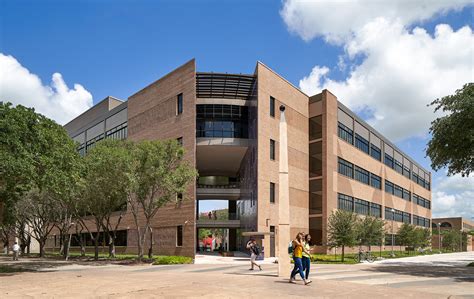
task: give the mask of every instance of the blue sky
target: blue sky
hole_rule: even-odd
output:
[[[424,155],[429,119],[435,117],[425,107],[427,102],[437,97],[455,91],[454,87],[473,80],[472,38],[473,8],[462,1],[440,1],[433,5],[427,0],[417,1],[424,9],[392,7],[389,1],[375,5],[369,1],[364,7],[331,7],[327,1],[317,1],[315,5],[296,1],[54,1],[0,1],[0,52],[15,59],[9,65],[36,75],[40,82],[32,83],[42,96],[46,93],[44,102],[25,102],[20,96],[30,85],[22,86],[21,71],[18,75],[18,91],[5,92],[11,101],[35,106],[37,110],[62,122],[86,109],[109,95],[124,99],[191,58],[196,58],[198,70],[237,73],[252,73],[257,60],[262,61],[297,86],[310,93],[321,88],[329,88],[347,105],[389,137],[397,141],[398,146],[425,167],[429,169],[429,161]],[[391,51],[413,53],[420,42],[419,56],[434,59],[427,62],[426,73],[443,74],[443,64],[451,65],[455,72],[445,79],[451,86],[438,90],[438,84],[423,86],[404,82],[404,76],[389,76],[400,69],[391,69],[389,64],[382,60]],[[468,186],[472,181],[450,178],[445,180],[445,172],[441,171],[433,176],[444,188],[433,190],[441,203],[453,202],[442,210],[434,210],[434,214],[473,213],[472,202],[461,198],[474,195],[474,190]],[[469,49],[466,61],[451,62],[446,56],[430,54],[440,52],[458,56],[457,52],[450,48],[442,48],[443,40],[435,35],[438,24],[448,24],[450,28],[442,37]],[[351,78],[365,81],[364,90],[380,90],[378,96],[389,93],[395,100],[378,101],[376,96],[360,96],[350,86]],[[405,90],[432,88],[436,92],[424,94],[413,92],[408,94],[418,106],[392,104],[406,95]],[[417,109],[421,110],[397,123],[387,122],[389,116]],[[50,100],[56,103],[59,99],[65,103],[55,110],[45,107]],[[428,36],[421,37],[412,31],[417,27],[425,29]],[[401,125],[412,122],[413,127],[421,129],[412,132]],[[66,92],[56,91],[61,82],[68,85]],[[381,40],[375,44],[367,37],[367,32]],[[388,20],[372,27],[367,26],[381,18]],[[432,80],[421,72],[415,79]],[[327,68],[327,72],[311,74],[314,67],[318,70]],[[383,28],[387,33],[370,32],[375,28]],[[393,81],[394,89],[379,82]],[[53,73],[60,73],[60,77],[51,82]],[[383,77],[371,80],[377,73],[384,73]],[[408,55],[400,55],[401,65]],[[353,16],[343,15],[344,10],[348,10]],[[77,82],[84,90],[74,87]],[[453,184],[461,187],[456,189],[450,188]],[[308,84],[300,83],[306,77]]]

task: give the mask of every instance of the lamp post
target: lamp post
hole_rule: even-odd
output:
[[[441,223],[438,223],[438,228],[439,244],[439,253],[441,253],[441,236],[440,231]]]
[[[392,215],[391,231],[392,235],[391,238],[392,236],[391,249],[391,257],[395,257],[394,252],[394,226],[393,228],[394,224],[394,213],[395,211],[392,207],[391,211]]]

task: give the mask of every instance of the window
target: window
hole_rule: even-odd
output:
[[[381,218],[381,205],[374,203],[370,203],[370,215],[379,218]]]
[[[371,143],[371,148],[370,155],[375,159],[379,161],[381,160],[381,150],[376,146],[372,144]]]
[[[398,197],[403,198],[403,188],[402,188],[399,186],[394,184],[394,192],[393,194]]]
[[[275,203],[275,183],[271,182],[270,183],[270,203]]]
[[[413,194],[413,202],[419,205],[428,209],[431,209],[431,205],[429,200],[422,198],[422,197],[415,194]]]
[[[178,139],[177,137],[177,141],[179,145],[183,146],[183,137],[179,137]]]
[[[411,193],[408,190],[404,189],[402,191],[402,198],[408,201],[411,201],[411,197],[410,199],[411,195],[410,197]]]
[[[354,205],[353,198],[349,196],[342,194],[338,194],[338,209],[339,209],[352,212],[354,207]]]
[[[123,140],[121,139],[126,139],[128,134],[127,122],[124,123],[111,129],[106,132],[105,137],[106,138],[116,139]]]
[[[275,117],[275,97],[274,99],[271,95],[270,98],[270,115],[271,117]]]
[[[397,160],[394,160],[394,170],[401,174],[403,174],[403,167],[401,163]]]
[[[393,169],[394,167],[394,162],[393,157],[389,156],[391,155],[385,154],[385,159],[384,163],[388,166]]]
[[[368,154],[369,154],[369,142],[364,138],[358,134],[356,132],[355,137],[355,146],[362,151]]]
[[[376,175],[371,173],[370,176],[370,185],[375,188],[380,189],[381,189],[381,177],[380,177]]]
[[[410,179],[410,169],[406,166],[404,164],[403,169],[403,175],[409,179]]]
[[[184,226],[180,225],[178,226],[177,226],[176,243],[176,245],[177,247],[181,247],[183,244],[183,227]]]
[[[338,172],[343,175],[353,178],[353,164],[343,159],[339,158],[338,159]]]
[[[393,220],[398,222],[409,223],[407,224],[411,223],[411,214],[394,209],[394,211],[392,214],[392,208],[386,207],[385,210],[385,219],[388,220]]]
[[[338,136],[342,139],[350,143],[351,144],[353,144],[353,131],[349,128],[342,124],[343,123],[338,122]]]
[[[385,192],[392,194],[393,194],[394,190],[394,184],[389,181],[385,180]]]
[[[270,140],[270,158],[271,160],[275,160],[275,141],[271,139]]]
[[[369,173],[368,171],[357,166],[355,166],[354,169],[354,176],[356,180],[365,184],[369,185]]]
[[[176,111],[177,111],[176,113],[177,115],[182,114],[183,110],[183,94],[181,93],[177,95],[177,102]]]
[[[369,202],[361,199],[355,198],[354,200],[355,208],[355,212],[359,214],[365,215],[369,215]]]

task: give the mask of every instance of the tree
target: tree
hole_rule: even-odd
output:
[[[0,169],[5,170],[0,177],[1,198],[6,198],[7,206],[6,210],[10,213],[14,212],[16,225],[20,229],[19,225],[26,223],[24,231],[40,243],[40,255],[44,257],[44,247],[46,239],[51,230],[51,225],[63,221],[57,217],[62,206],[60,203],[68,199],[77,178],[76,170],[80,157],[76,150],[76,144],[68,135],[64,128],[53,121],[40,114],[35,113],[33,109],[26,108],[20,105],[14,108],[9,104],[0,104],[1,112],[0,124],[2,140]]]
[[[104,239],[108,236],[109,252],[110,256],[115,256],[115,245],[116,231],[120,223],[127,206],[127,196],[131,186],[131,173],[132,159],[129,142],[109,139],[100,142],[91,150],[85,158],[85,182],[84,205],[83,209],[94,219],[95,231],[91,236],[94,240],[95,252],[94,257],[97,261],[99,252],[99,240],[102,230],[102,235]],[[83,227],[88,227],[83,222]]]
[[[11,103],[5,103],[0,101],[0,206],[3,206],[3,218],[8,217],[7,213],[12,213],[14,203],[26,192],[31,189],[31,185],[33,180],[36,175],[35,161],[36,155],[42,153],[37,149],[41,146],[39,140],[41,137],[38,130],[44,122],[46,118],[39,114],[35,113],[34,109],[25,107],[21,105],[13,107]]]
[[[446,96],[440,99],[437,99],[429,105],[435,106],[435,112],[440,110],[448,114],[434,120],[431,124],[430,132],[433,138],[428,142],[427,153],[431,160],[431,165],[434,170],[438,170],[447,166],[449,175],[460,173],[464,176],[468,176],[474,169],[474,83],[467,83],[453,95]]]
[[[369,252],[371,249],[371,245],[375,245],[375,244],[379,245],[382,243],[384,236],[384,227],[385,223],[382,219],[371,216],[366,216],[359,219],[357,222],[355,227],[357,236],[356,237],[360,245],[364,245],[369,247]]]
[[[420,227],[416,227],[413,231],[414,236],[413,239],[413,243],[410,245],[414,248],[425,248],[430,246],[431,242],[431,233],[429,229]]]
[[[403,246],[411,246],[414,242],[414,236],[415,238],[414,231],[415,227],[412,225],[407,223],[403,223],[401,227],[399,228],[398,232],[399,240],[399,244]]]
[[[139,259],[143,259],[143,252],[147,233],[150,234],[148,257],[152,258],[153,234],[151,227],[151,221],[161,207],[174,201],[178,201],[178,194],[184,194],[189,183],[193,181],[197,175],[196,170],[184,158],[184,150],[175,139],[165,141],[144,141],[137,143],[133,151],[133,159],[136,163],[133,172],[133,180],[134,184],[129,193],[127,200],[132,212],[137,231],[138,239],[138,251]],[[142,227],[140,222],[140,215],[144,215],[144,223]]]
[[[357,216],[354,213],[341,210],[335,210],[330,216],[328,222],[328,242],[331,248],[338,247],[342,247],[342,254],[341,259],[343,263],[344,261],[345,246],[353,247],[356,243],[357,232],[355,228],[357,220]]]
[[[448,250],[455,251],[457,247],[458,249],[460,246],[461,239],[461,235],[460,231],[457,231],[453,229],[450,229],[442,231],[442,244],[443,248],[447,248]]]

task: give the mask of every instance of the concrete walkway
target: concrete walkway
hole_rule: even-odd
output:
[[[138,266],[111,265],[97,266],[58,263],[56,267],[50,266],[55,262],[47,261],[48,267],[39,272],[0,274],[0,298],[19,298],[30,297],[39,298],[116,297],[123,298],[138,297],[143,298],[164,297],[258,298],[277,297],[294,298],[299,297],[338,298],[474,298],[474,268],[465,267],[468,261],[474,258],[472,254],[430,256],[432,260],[438,260],[437,265],[426,261],[423,265],[412,263],[409,259],[396,259],[397,264],[380,263],[353,265],[331,265],[313,264],[311,274],[312,284],[304,286],[300,280],[295,284],[289,284],[287,278],[276,277],[277,264],[265,264],[262,271],[248,271],[248,261],[224,259],[227,263],[220,259],[219,264],[208,264],[153,266],[144,265]],[[0,258],[0,266],[13,263],[5,258]],[[448,265],[442,265],[443,260],[450,261]]]

